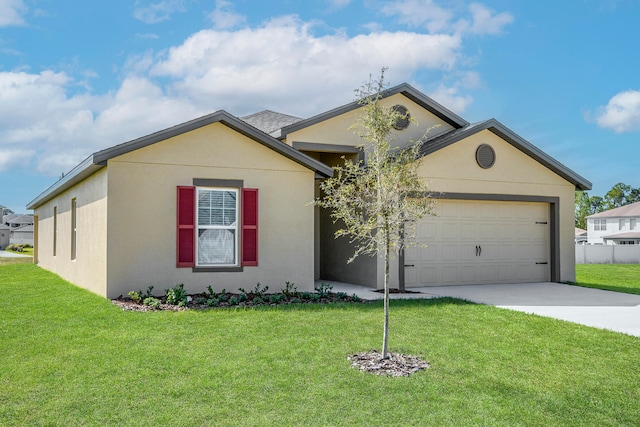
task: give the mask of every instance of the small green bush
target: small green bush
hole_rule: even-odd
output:
[[[298,294],[297,288],[295,287],[293,283],[287,281],[286,283],[285,281],[285,286],[282,290],[282,293],[285,297],[290,298],[297,296]]]
[[[320,297],[321,298],[326,298],[330,295],[329,294],[333,288],[333,286],[324,282],[320,284],[321,285],[315,287],[316,292]]]
[[[184,288],[184,284],[178,284],[172,288],[166,290],[166,300],[167,304],[176,305],[180,307],[186,306],[188,299],[187,294]]]
[[[131,300],[139,304],[140,302],[141,304],[143,297],[142,299],[141,291],[129,291],[128,294]]]
[[[271,296],[270,294],[269,301],[273,304],[278,304],[280,303],[287,298],[284,294],[272,294]]]
[[[129,297],[135,302],[139,304],[144,302],[142,301],[148,298],[153,297],[152,291],[154,287],[153,286],[149,286],[144,294],[141,290],[128,292]]]
[[[161,300],[157,298],[153,297],[147,297],[143,300],[143,304],[152,308],[157,309],[159,308],[161,304]]]

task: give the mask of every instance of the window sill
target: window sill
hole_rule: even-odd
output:
[[[193,273],[197,273],[218,272],[242,272],[244,267],[240,266],[215,267],[206,267],[202,266],[200,267],[193,267],[192,270]]]

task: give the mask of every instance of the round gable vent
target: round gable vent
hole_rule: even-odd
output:
[[[491,146],[487,144],[482,144],[477,148],[476,153],[476,160],[479,166],[485,169],[491,168],[494,165],[496,156],[495,157],[495,152]]]
[[[407,108],[401,105],[396,105],[392,107],[394,111],[398,112],[402,117],[399,118],[394,125],[395,130],[402,130],[406,129],[409,125],[410,115]]]

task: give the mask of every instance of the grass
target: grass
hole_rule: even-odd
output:
[[[640,369],[640,342],[638,338],[541,317],[450,299],[426,301],[391,301],[391,350],[422,355],[432,367],[408,378],[377,377],[349,367],[348,354],[380,347],[382,335],[382,304],[276,307],[263,309],[136,313],[123,311],[104,299],[78,288],[33,265],[0,266],[0,360],[0,425],[185,425],[279,425],[490,425],[494,426],[543,425],[636,425],[640,415]]]
[[[29,264],[33,263],[33,260],[32,253],[30,257],[3,257],[2,251],[0,251],[0,266],[6,265],[21,264]]]
[[[581,286],[634,294],[640,294],[640,264],[576,264],[576,284]]]

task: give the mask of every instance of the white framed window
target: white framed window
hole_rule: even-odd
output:
[[[625,220],[626,219],[622,218],[620,219],[619,220],[619,230],[624,230],[625,228]]]
[[[636,220],[635,218],[631,218],[630,221],[630,230],[636,230]]]
[[[595,219],[594,222],[594,231],[606,231],[607,227],[606,229],[607,220],[605,219]]]
[[[238,188],[221,188],[197,187],[196,206],[196,266],[238,266],[238,240],[239,234],[238,227],[239,205]]]

